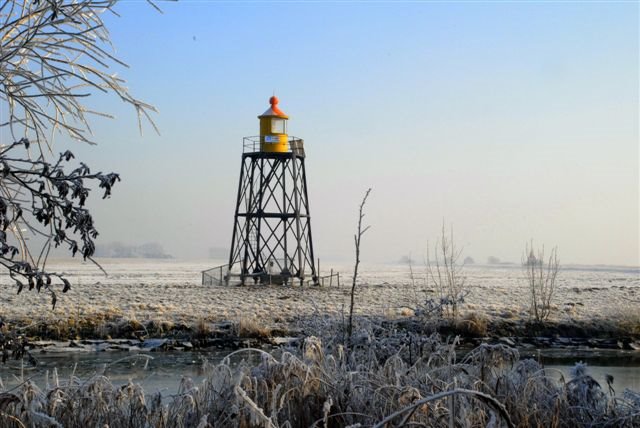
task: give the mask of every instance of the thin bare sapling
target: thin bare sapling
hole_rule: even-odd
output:
[[[348,343],[351,344],[353,328],[353,315],[355,300],[355,294],[357,282],[358,270],[360,262],[360,252],[361,238],[371,227],[366,225],[363,229],[362,222],[365,215],[364,212],[364,207],[372,189],[370,188],[366,191],[359,208],[359,212],[357,232],[354,236],[355,250],[355,261],[353,278],[350,296],[350,305],[347,332]]]

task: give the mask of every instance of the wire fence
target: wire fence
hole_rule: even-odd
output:
[[[226,276],[229,270],[228,268],[228,264],[224,264],[204,271],[202,271],[202,284],[212,286],[219,286],[226,285]]]
[[[230,271],[228,263],[223,265],[217,266],[201,272],[202,274],[202,284],[206,286],[222,286],[234,284],[240,284],[242,280],[240,274],[234,274]],[[245,278],[252,278],[259,279],[262,283],[273,284],[293,283],[297,278],[286,275],[274,273],[269,271],[256,274],[251,274],[245,275]],[[311,285],[328,286],[330,287],[336,285],[339,287],[341,286],[340,277],[340,273],[331,269],[330,274],[317,277],[317,282],[313,279],[303,280],[302,285]]]

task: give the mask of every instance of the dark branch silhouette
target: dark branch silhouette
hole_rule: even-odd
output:
[[[91,188],[97,187],[103,191],[103,198],[109,197],[113,187],[120,178],[116,173],[93,173],[85,163],[75,160],[72,152],[63,150],[57,157],[52,146],[56,135],[65,135],[73,139],[92,144],[90,122],[92,115],[112,117],[105,113],[95,111],[86,104],[94,93],[105,93],[114,95],[135,109],[141,129],[145,117],[156,129],[148,114],[156,109],[132,96],[112,68],[126,65],[110,53],[112,49],[109,33],[101,17],[104,12],[113,12],[118,0],[5,0],[0,3],[0,136],[4,144],[0,145],[0,264],[7,269],[19,293],[24,289],[51,292],[53,307],[56,303],[55,284],[59,285],[64,293],[70,288],[70,282],[59,273],[47,271],[46,262],[52,248],[64,246],[74,255],[79,254],[90,261],[95,249],[95,240],[98,235],[91,213],[85,206]]]

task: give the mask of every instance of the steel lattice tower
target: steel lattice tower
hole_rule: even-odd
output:
[[[302,284],[305,278],[317,283],[317,274],[314,260],[309,203],[306,177],[304,143],[302,139],[286,135],[286,122],[288,117],[277,108],[278,99],[274,96],[270,98],[271,107],[260,118],[261,132],[259,137],[245,137],[244,141],[231,246],[226,283],[237,277],[243,285],[248,278],[256,282],[286,283],[295,278]]]

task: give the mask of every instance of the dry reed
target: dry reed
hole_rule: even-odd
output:
[[[517,350],[501,345],[481,345],[458,362],[455,341],[443,342],[436,336],[406,339],[391,335],[381,338],[374,335],[353,348],[349,354],[337,341],[329,345],[317,337],[307,337],[299,349],[284,350],[277,358],[261,350],[242,350],[235,353],[259,353],[260,363],[232,366],[227,359],[216,365],[207,365],[208,376],[199,385],[183,378],[177,395],[167,397],[146,395],[140,386],[132,383],[117,387],[102,375],[83,381],[73,377],[62,382],[55,375],[51,385],[42,390],[29,381],[12,390],[0,393],[0,427],[54,427],[81,428],[92,426],[115,428],[124,427],[302,427],[367,426],[554,427],[640,427],[640,394],[628,390],[617,396],[606,393],[588,373],[583,365],[578,365],[571,379],[559,382],[549,378],[541,366],[533,360],[520,360]]]

